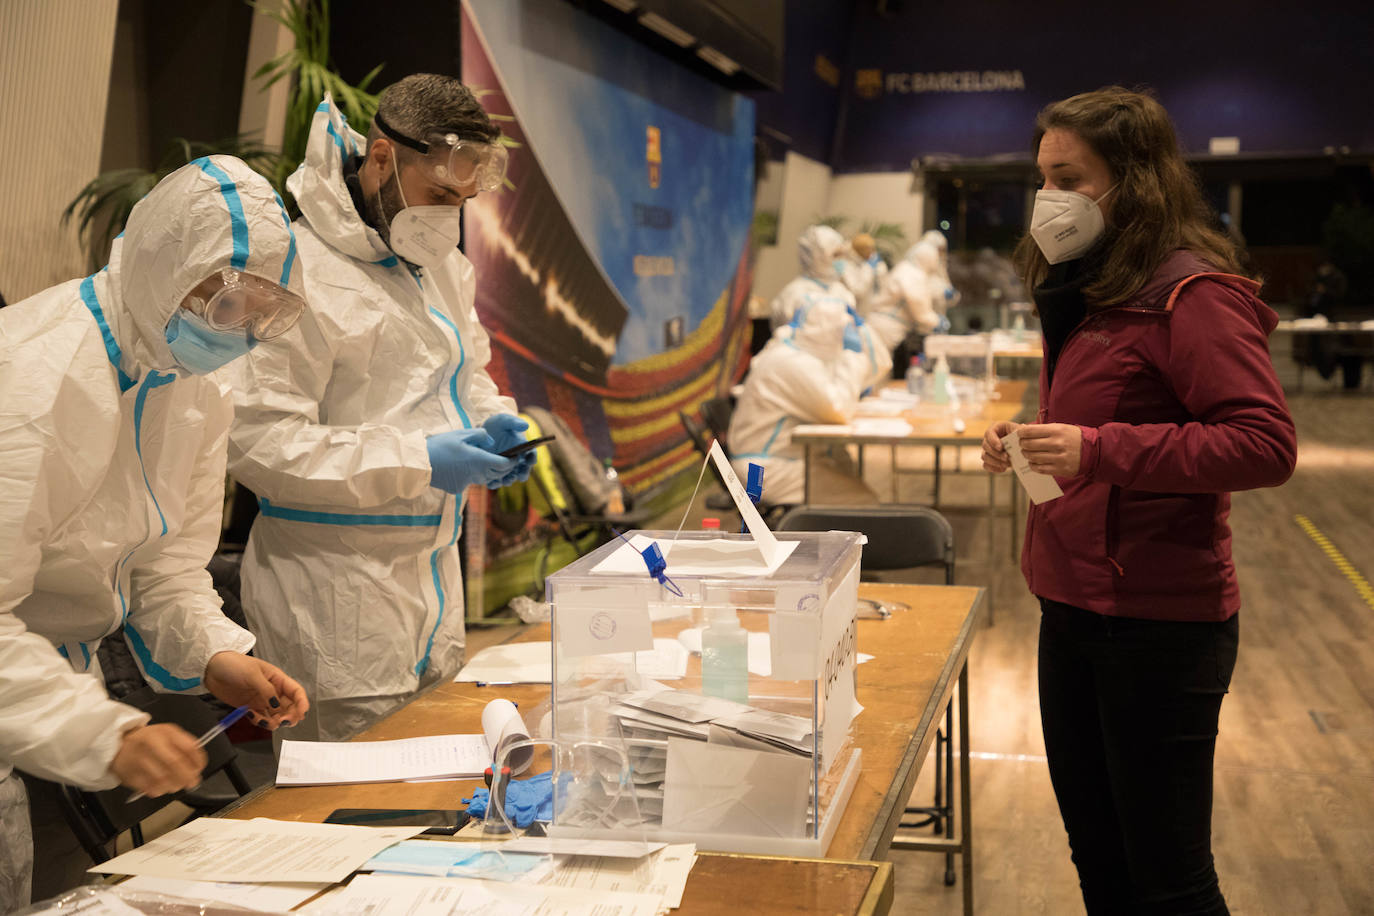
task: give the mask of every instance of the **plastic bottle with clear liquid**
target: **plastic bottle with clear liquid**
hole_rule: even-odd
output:
[[[728,607],[708,608],[708,622],[702,633],[702,690],[704,694],[741,703],[748,703],[748,633],[740,624],[735,609]]]
[[[950,370],[945,354],[941,353],[937,358],[933,374],[932,390],[930,400],[936,404],[948,404],[950,400]]]
[[[906,387],[908,392],[914,395],[919,399],[924,398],[926,394],[926,374],[919,355],[915,355],[910,358],[910,363],[905,375]]]

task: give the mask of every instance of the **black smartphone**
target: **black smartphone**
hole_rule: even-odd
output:
[[[499,453],[503,457],[510,458],[518,456],[524,453],[554,440],[557,437],[553,435],[548,435],[523,442]]]
[[[453,835],[470,820],[467,812],[449,809],[336,809],[325,819],[325,823],[383,827],[396,826],[423,826],[427,828],[423,833],[434,835]]]

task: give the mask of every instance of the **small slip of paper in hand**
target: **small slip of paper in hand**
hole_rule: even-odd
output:
[[[1019,444],[1019,431],[1015,430],[1001,439],[1013,469],[1032,502],[1038,504],[1063,496],[1063,491],[1052,476],[1031,470]]]

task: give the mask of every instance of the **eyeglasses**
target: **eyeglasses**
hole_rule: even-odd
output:
[[[305,302],[301,297],[276,283],[226,267],[215,276],[224,284],[206,299],[193,292],[188,299],[190,309],[204,319],[211,328],[222,331],[246,329],[258,340],[271,340],[287,332],[300,318],[305,308]]]
[[[509,157],[506,147],[500,144],[464,139],[451,131],[433,134],[428,142],[416,140],[401,133],[387,123],[379,113],[373,117],[376,125],[387,137],[425,156],[424,165],[436,180],[445,185],[484,192],[496,190],[504,183]]]

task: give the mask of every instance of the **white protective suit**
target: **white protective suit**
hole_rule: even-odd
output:
[[[887,265],[876,252],[864,260],[850,249],[842,259],[838,277],[854,298],[857,310],[860,315],[867,315],[873,298],[877,294],[888,271]]]
[[[811,304],[793,334],[775,336],[752,361],[728,431],[733,465],[741,479],[747,479],[747,467],[750,461],[764,466],[764,501],[773,504],[794,504],[803,501],[804,467],[802,447],[791,444],[791,431],[800,424],[848,423],[854,415],[864,380],[860,362],[848,358],[842,342],[843,330],[850,319],[840,300],[826,297]]]
[[[773,301],[770,308],[775,336],[791,337],[798,316],[816,302],[826,299],[839,301],[846,310],[854,329],[850,339],[858,341],[858,349],[849,351],[846,358],[856,361],[856,370],[863,379],[862,389],[870,387],[889,374],[892,353],[875,330],[868,328],[856,309],[854,296],[840,279],[834,262],[841,257],[847,246],[838,232],[824,225],[815,225],[805,230],[799,238],[799,258],[803,273],[788,283]]]
[[[278,348],[261,347],[237,365],[236,414],[229,447],[230,472],[258,495],[261,511],[251,533],[242,569],[244,609],[262,657],[288,670],[308,692],[313,707],[290,737],[341,740],[378,720],[422,687],[455,676],[464,655],[464,594],[456,545],[462,520],[462,498],[432,487],[426,436],[480,425],[491,414],[516,412],[485,372],[491,348],[474,310],[475,270],[457,249],[436,269],[415,270],[399,260],[357,211],[344,180],[344,157],[363,154],[365,142],[327,96],[314,115],[305,161],[287,183],[303,210],[296,225],[310,308]]]
[[[216,156],[189,164],[166,178],[134,208],[105,268],[87,279],[68,281],[0,311],[0,597],[0,778],[15,768],[89,789],[112,788],[118,780],[108,771],[125,731],[149,721],[145,713],[108,699],[96,662],[97,644],[120,626],[145,677],[157,690],[202,693],[200,678],[217,651],[248,652],[254,637],[223,616],[206,567],[218,543],[223,505],[225,446],[233,406],[221,382],[177,369],[164,335],[168,321],[192,287],[227,266],[303,291],[291,228],[271,185],[235,158]]]
[[[835,230],[825,225],[812,225],[798,237],[798,251],[801,274],[789,282],[770,303],[772,329],[776,330],[789,324],[797,311],[805,304],[822,295],[836,296],[844,300],[848,306],[855,307],[854,296],[840,280],[834,262],[841,257],[846,246],[843,237]]]
[[[941,231],[932,229],[923,234],[921,242],[927,243],[935,249],[936,257],[933,268],[927,268],[930,278],[932,294],[936,309],[943,315],[947,315],[949,309],[957,305],[961,297],[960,293],[953,287],[948,268],[948,240]]]
[[[938,255],[933,245],[919,241],[909,249],[902,259],[888,273],[872,301],[867,318],[867,326],[872,327],[882,340],[889,353],[911,333],[930,334],[941,324],[941,314],[935,306],[929,272],[921,264],[934,258],[938,263]]]

